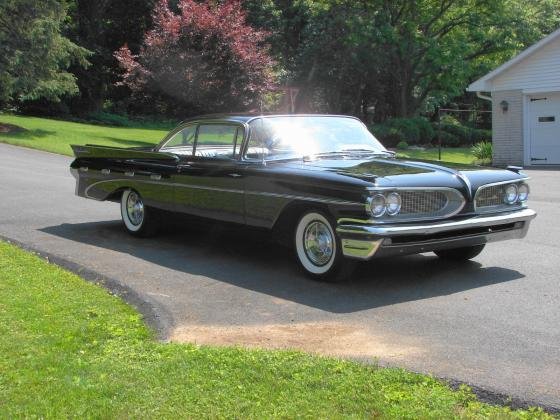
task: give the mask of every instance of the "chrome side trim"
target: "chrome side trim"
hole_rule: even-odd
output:
[[[344,219],[339,219],[337,229],[337,233],[343,235],[349,234],[354,235],[368,235],[378,237],[387,237],[409,235],[426,235],[471,228],[482,227],[504,224],[529,221],[536,217],[536,212],[530,209],[523,209],[511,212],[488,216],[477,216],[466,219],[425,224],[413,225],[348,225],[343,222]]]
[[[422,191],[431,190],[435,191],[442,190],[446,190],[454,192],[461,194],[457,189],[450,187],[366,187],[366,190],[373,192],[376,191],[388,191],[386,190],[402,191],[406,190],[415,191],[421,190]]]
[[[333,204],[359,206],[363,206],[363,203],[359,202],[353,202],[340,200],[326,199],[293,195],[254,191],[246,191],[238,189],[232,189],[212,187],[164,182],[154,182],[142,179],[138,179],[134,182],[156,185],[203,190],[241,194],[256,195],[295,200],[318,202],[326,204]],[[87,198],[97,199],[88,195],[88,191],[95,186],[105,183],[114,182],[127,182],[130,180],[118,178],[117,179],[97,181],[86,188],[84,192]]]
[[[283,194],[264,192],[254,191],[245,191],[246,194],[253,195],[259,195],[272,197],[279,198],[283,198],[295,200],[310,201],[324,203],[329,204],[351,205],[356,206],[363,206],[365,203],[346,201],[342,200],[324,199],[312,197],[299,196],[295,195]]]

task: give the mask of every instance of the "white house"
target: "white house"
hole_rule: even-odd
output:
[[[560,28],[548,36],[496,69],[470,85],[467,90],[487,99],[487,91],[491,95],[493,115],[492,119],[494,155],[494,164],[499,166],[510,165],[560,165]]]

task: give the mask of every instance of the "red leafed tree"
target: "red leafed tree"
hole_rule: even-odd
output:
[[[136,95],[151,100],[167,103],[174,114],[209,112],[238,111],[257,107],[261,96],[274,88],[273,61],[264,42],[266,33],[252,28],[245,21],[245,14],[239,0],[226,0],[222,2],[182,0],[178,3],[179,13],[174,13],[170,8],[167,0],[161,0],[156,4],[153,14],[154,28],[146,33],[138,55],[134,55],[125,44],[115,55],[124,71],[121,84],[129,86]]]

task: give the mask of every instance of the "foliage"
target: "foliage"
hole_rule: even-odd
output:
[[[238,348],[202,347],[188,344],[158,343],[135,310],[97,285],[87,283],[76,276],[5,243],[0,243],[0,294],[3,298],[0,308],[0,398],[3,416],[10,418],[30,417],[53,418],[81,417],[104,418],[156,418],[199,417],[280,418],[310,417],[329,418],[351,417],[414,418],[551,418],[539,409],[515,410],[483,404],[464,386],[456,392],[432,377],[348,361],[312,356],[292,351],[245,350]]]
[[[413,145],[420,144],[429,144],[434,136],[434,131],[430,123],[425,118],[417,117],[415,118],[396,118],[390,119],[382,124],[373,125],[371,129],[374,134],[382,143],[388,147],[394,147],[400,142],[406,142]]]
[[[398,143],[396,147],[399,150],[405,150],[409,148],[409,144],[405,141],[402,141]]]
[[[441,132],[436,132],[434,140],[434,144],[438,144],[441,138],[441,144],[442,146],[451,147],[457,147],[461,145],[461,140],[454,134],[449,132],[442,129]]]
[[[78,93],[75,77],[66,70],[73,63],[83,66],[87,65],[86,59],[88,52],[60,34],[67,14],[64,4],[57,0],[3,0],[0,4],[0,102],[21,101],[42,98],[57,101],[64,95],[74,95]]]
[[[69,22],[66,31],[66,35],[75,42],[91,51],[92,55],[87,59],[93,64],[87,68],[72,66],[69,70],[75,75],[80,92],[77,96],[65,100],[65,104],[74,115],[83,116],[91,112],[100,111],[106,99],[110,99],[124,108],[123,111],[134,107],[134,102],[129,100],[130,91],[124,87],[115,86],[120,79],[120,70],[113,52],[126,43],[134,50],[138,49],[145,33],[152,24],[151,13],[157,0],[122,0],[118,1],[106,0],[69,0]],[[144,113],[153,113],[153,108],[138,109]]]
[[[492,151],[493,153],[492,143],[484,141],[476,144],[472,147],[472,153],[478,160],[483,161],[492,161]]]
[[[300,88],[295,101],[297,112],[317,111],[358,115],[369,123],[430,114],[441,104],[478,101],[464,91],[468,84],[560,26],[559,0],[406,0],[357,2],[348,0],[252,0],[190,1],[186,18],[182,0],[170,0],[171,5],[158,22],[154,22],[150,13],[155,7],[162,11],[161,0],[44,0],[3,0],[0,6],[0,86],[3,98],[16,98],[19,110],[46,115],[77,115],[81,117],[103,110],[119,114],[185,116],[207,111],[257,109],[273,110],[278,98],[269,88],[273,73],[281,83]],[[122,70],[113,53],[125,44],[128,48],[118,52],[125,69],[125,83],[116,85],[122,78]],[[87,59],[93,64],[85,69],[85,47],[93,53]],[[151,40],[165,41],[164,45],[147,45]],[[178,22],[184,26],[176,32],[170,28]],[[114,105],[109,111],[103,107],[107,99]],[[475,132],[473,141],[489,137]],[[389,128],[391,138],[400,136]],[[135,85],[134,96],[130,92],[129,85]],[[264,45],[265,37],[270,46],[269,51]],[[229,9],[232,19],[225,19]],[[62,99],[61,105],[51,102]],[[27,54],[14,54],[26,50]]]
[[[273,28],[272,49],[284,66],[286,79],[301,88],[298,98],[299,111],[325,111],[367,116],[378,122],[394,117],[410,117],[421,112],[430,112],[436,107],[462,95],[468,83],[512,57],[515,53],[556,29],[560,23],[560,11],[557,0],[538,0],[531,2],[516,0],[407,0],[355,2],[347,0],[337,1],[323,1],[247,0],[250,22],[260,27]]]
[[[434,141],[436,144],[438,140],[439,130],[441,129],[442,144],[451,146],[456,145],[471,145],[475,143],[487,140],[488,141],[492,140],[492,130],[477,129],[459,124],[442,123],[440,127],[437,123],[434,126]]]
[[[160,117],[147,115],[145,116],[136,116],[132,119],[127,115],[123,114],[119,114],[103,111],[96,112],[93,112],[87,115],[85,121],[77,120],[75,121],[119,127],[142,128],[169,130],[178,124],[176,120],[165,120]]]
[[[273,88],[273,62],[263,43],[266,33],[253,29],[245,23],[245,14],[238,0],[228,0],[215,4],[208,2],[198,3],[193,0],[180,0],[178,6],[179,14],[174,13],[169,7],[167,0],[160,0],[155,7],[153,18],[155,27],[146,34],[139,54],[135,56],[126,45],[114,54],[124,70],[123,83],[129,87],[140,97],[178,105],[183,113],[186,108],[192,112],[209,112],[232,111],[258,107],[261,96]]]

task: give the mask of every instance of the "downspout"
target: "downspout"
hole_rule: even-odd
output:
[[[483,94],[479,91],[476,91],[476,95],[477,97],[485,100],[492,101],[492,98],[489,96]]]

